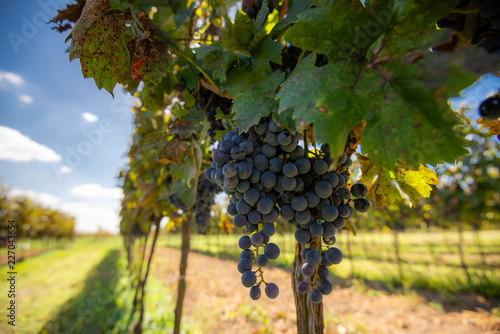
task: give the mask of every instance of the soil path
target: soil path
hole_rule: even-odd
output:
[[[188,257],[187,290],[184,306],[184,313],[189,321],[193,321],[202,333],[295,333],[295,311],[289,273],[284,270],[275,268],[267,269],[265,273],[266,281],[275,282],[280,288],[280,296],[274,300],[268,299],[264,294],[259,301],[250,300],[249,291],[241,285],[240,275],[236,269],[236,261],[219,259],[192,252]],[[500,318],[494,316],[490,313],[479,308],[474,311],[456,309],[448,312],[439,310],[428,303],[424,297],[418,296],[389,295],[381,293],[368,293],[356,290],[354,286],[350,288],[341,288],[334,282],[334,290],[332,294],[324,297],[326,326],[325,333],[379,333],[383,334],[400,333],[453,334],[500,333]],[[175,290],[177,285],[180,250],[159,246],[155,253],[154,274],[169,289]]]

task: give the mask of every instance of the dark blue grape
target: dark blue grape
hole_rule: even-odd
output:
[[[247,249],[248,250],[243,250],[240,254],[240,259],[242,259],[246,258],[250,260],[253,260],[254,258],[254,254],[251,250]]]
[[[267,171],[263,173],[261,177],[261,181],[262,185],[266,188],[272,188],[276,185],[277,181],[277,177],[275,173],[271,171]]]
[[[310,288],[309,284],[307,282],[303,281],[302,281],[297,284],[297,291],[302,294],[305,294],[309,292]]]
[[[312,276],[315,272],[315,267],[306,262],[305,262],[300,265],[299,270],[304,276]]]
[[[277,285],[273,283],[268,283],[266,287],[265,288],[265,292],[268,298],[273,299],[277,298],[279,294],[279,289]]]
[[[252,265],[251,261],[247,258],[242,258],[238,263],[237,268],[239,272],[243,274],[245,272],[252,269]]]
[[[339,183],[339,179],[338,175],[333,172],[327,172],[329,173],[325,173],[322,177],[322,180],[325,181],[329,182],[332,186],[332,187],[336,187]]]
[[[351,193],[353,197],[358,198],[363,198],[367,196],[368,190],[366,186],[364,184],[360,183],[355,183],[357,184],[352,185],[351,189]]]
[[[248,249],[252,246],[250,239],[250,237],[246,235],[245,235],[241,237],[240,238],[238,242],[238,246],[243,250]]]
[[[255,273],[249,270],[243,273],[241,279],[242,284],[246,287],[250,287],[249,288],[255,285],[257,280]]]
[[[314,237],[318,237],[322,236],[324,232],[324,228],[323,228],[322,224],[314,223],[309,227],[310,234]]]
[[[264,248],[264,254],[265,254],[272,260],[276,260],[280,255],[280,249],[276,244],[272,243],[268,243]]]
[[[282,219],[290,220],[294,218],[295,216],[295,212],[291,205],[285,205],[281,207],[281,216],[284,218]]]
[[[327,261],[333,264],[339,264],[342,260],[343,256],[341,251],[337,248],[335,247],[331,247],[325,252],[325,256]]]
[[[311,236],[308,230],[303,228],[298,228],[295,232],[294,236],[295,236],[296,241],[302,243],[302,244],[307,243],[310,239]]]
[[[251,299],[256,300],[260,299],[261,295],[261,290],[259,286],[257,285],[253,286],[252,286],[250,290],[250,295]]]
[[[268,266],[270,260],[268,256],[264,254],[262,254],[257,257],[257,265],[261,267],[267,267],[267,264]]]
[[[315,187],[315,193],[321,198],[327,198],[331,196],[333,191],[332,186],[329,182],[325,181],[321,181],[317,183]]]
[[[359,198],[354,201],[354,207],[357,211],[362,212],[366,212],[369,210],[370,206],[370,202],[367,200],[363,198]]]
[[[311,217],[311,214],[309,210],[307,208],[306,210],[298,212],[295,213],[295,219],[300,225],[306,224],[310,221]]]
[[[330,273],[328,268],[322,265],[318,268],[318,269],[317,273],[320,277],[325,279],[329,277]]]
[[[270,132],[266,135],[266,140],[269,145],[274,147],[279,145],[278,136],[276,133]]]
[[[246,201],[242,199],[243,200],[239,200],[236,205],[236,210],[237,210],[239,214],[246,215],[251,211],[252,207]]]
[[[322,224],[324,229],[323,236],[327,238],[331,238],[335,235],[336,231],[335,226],[330,222],[326,222]]]
[[[321,281],[317,282],[317,287],[320,292],[324,295],[328,295],[332,292],[333,288],[333,287],[331,283],[328,279],[325,278]]]
[[[320,198],[313,191],[309,191],[303,196],[306,198],[307,202],[307,206],[310,208],[314,208],[318,206],[320,202]]]
[[[262,216],[259,212],[255,210],[251,210],[249,214],[248,215],[248,220],[251,224],[255,225],[259,224],[262,220]]]
[[[348,206],[346,205],[340,205],[338,209],[339,216],[345,219],[348,218],[351,213],[351,212]]]
[[[278,140],[280,145],[284,146],[289,145],[292,141],[293,138],[291,133],[287,131],[282,131],[278,136]]]
[[[317,289],[311,291],[309,296],[312,302],[313,303],[318,304],[322,302],[323,298],[323,294]]]
[[[305,174],[309,172],[311,167],[311,165],[308,158],[299,158],[295,163],[295,167],[296,165],[299,174]]]
[[[237,187],[236,185],[236,190],[241,193],[244,193],[248,191],[250,187],[250,182],[247,180],[240,180],[238,183]]]
[[[287,163],[283,166],[282,171],[285,176],[291,178],[297,175],[298,175],[298,170],[296,165],[292,163],[288,162],[290,163]]]
[[[303,196],[298,196],[293,199],[291,203],[292,208],[296,211],[303,211],[308,207],[308,203],[305,197]]]
[[[330,205],[326,205],[322,210],[322,214],[324,218],[327,222],[332,222],[337,218],[339,214],[338,209],[334,206]]]
[[[287,191],[292,191],[297,186],[297,182],[295,178],[291,177],[284,177],[283,180],[282,184],[283,188]]]
[[[277,221],[279,216],[278,210],[273,208],[273,209],[270,213],[266,214],[263,215],[263,218],[264,222],[268,223],[272,223],[271,224]]]
[[[275,234],[275,229],[274,224],[268,223],[264,225],[261,231],[261,233],[265,235],[265,236],[269,236],[269,237]]]
[[[261,171],[263,171],[267,169],[268,167],[268,159],[265,155],[261,154],[259,155],[258,155],[254,158],[254,162],[255,168]]]
[[[241,162],[237,164],[237,175],[239,179],[248,179],[252,173],[252,166],[246,162]]]
[[[321,263],[322,257],[321,258],[321,253],[315,249],[312,249],[308,252],[307,252],[305,260],[308,263],[312,266],[317,266]]]
[[[344,227],[345,223],[343,218],[339,217],[334,221],[333,220],[333,225],[334,225],[336,229],[342,229]]]
[[[247,223],[247,216],[242,214],[238,214],[233,217],[233,224],[237,227],[244,227]]]
[[[319,175],[325,174],[327,172],[328,168],[328,164],[323,160],[316,160],[313,165],[312,167],[314,172]]]
[[[225,164],[228,160],[229,157],[228,154],[223,151],[219,150],[215,150],[212,158],[214,162],[221,165]]]
[[[244,193],[244,199],[249,205],[253,205],[257,203],[259,199],[260,195],[258,190],[254,188],[250,188],[247,192]]]
[[[258,211],[262,214],[266,214],[271,212],[274,206],[274,204],[272,200],[268,198],[263,198],[259,200],[257,204],[257,211]]]
[[[254,168],[253,167],[250,177],[248,178],[249,182],[254,183],[259,183],[260,181],[261,176],[262,172]]]
[[[258,232],[253,234],[252,233],[251,240],[252,244],[256,246],[259,246],[263,244],[264,240],[264,235],[262,233]]]

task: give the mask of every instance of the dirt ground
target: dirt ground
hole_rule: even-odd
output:
[[[460,334],[489,333],[500,333],[500,319],[483,309],[492,306],[485,300],[475,296],[463,296],[459,298],[465,309],[454,305],[437,305],[435,293],[429,292],[408,296],[363,290],[359,285],[341,289],[341,282],[334,282],[334,290],[331,295],[325,296],[324,303],[326,326],[325,333],[379,333],[383,334],[410,333],[421,334],[442,333]],[[280,288],[280,296],[272,301],[264,295],[257,301],[250,300],[249,290],[241,285],[240,275],[236,268],[237,261],[219,259],[191,252],[188,259],[187,288],[183,314],[186,316],[185,321],[193,322],[204,333],[295,333],[295,311],[289,273],[282,269],[270,268],[265,271],[266,281],[275,282]],[[159,246],[155,255],[154,275],[168,287],[174,291],[177,285],[180,251]]]

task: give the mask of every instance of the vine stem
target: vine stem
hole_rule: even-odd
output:
[[[205,78],[217,91],[220,96],[220,89],[218,86],[210,76],[195,62],[179,49],[178,49],[174,51],[179,55],[183,57],[195,67]]]

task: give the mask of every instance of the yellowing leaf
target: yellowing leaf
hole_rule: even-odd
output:
[[[402,190],[409,196],[411,201],[415,203],[421,196],[427,198],[430,196],[432,189],[431,185],[438,185],[438,178],[435,172],[424,166],[420,165],[417,170],[411,169],[399,163],[396,167],[396,178]]]

